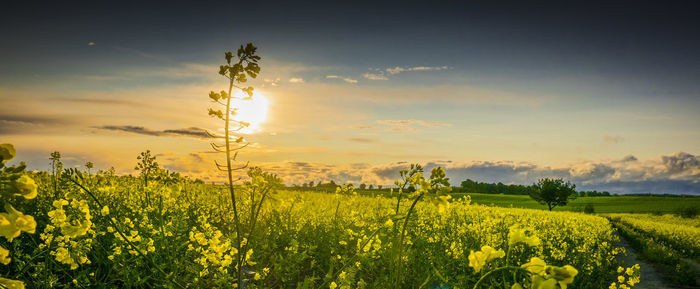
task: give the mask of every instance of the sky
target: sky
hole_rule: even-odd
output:
[[[218,132],[224,124],[207,115],[209,92],[227,89],[227,80],[217,74],[225,52],[252,41],[259,49],[261,74],[248,83],[256,88],[255,104],[241,103],[241,116],[256,126],[244,135],[250,146],[240,152],[239,160],[278,174],[288,185],[333,180],[339,183],[392,184],[400,169],[411,163],[445,167],[454,186],[465,179],[512,184],[530,184],[544,177],[559,177],[574,182],[580,190],[606,190],[616,193],[700,193],[700,19],[696,16],[700,6],[695,0],[648,4],[640,1],[598,2],[511,2],[492,1],[350,2],[236,1],[124,1],[62,2],[15,1],[4,6],[0,20],[0,140],[15,144],[20,159],[36,170],[46,170],[50,152],[60,151],[67,166],[80,166],[91,160],[97,169],[115,168],[119,173],[132,174],[138,152],[152,150],[162,167],[209,181],[221,181],[224,176],[213,164],[224,157],[213,152],[204,131]]]

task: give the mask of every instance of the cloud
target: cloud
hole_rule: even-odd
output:
[[[443,126],[447,127],[452,126],[451,124],[443,122],[435,121],[429,121],[410,119],[408,120],[378,120],[377,123],[389,125],[400,126],[409,126],[413,124],[417,124],[421,126],[430,127],[438,127]]]
[[[381,72],[379,73],[365,73],[364,72],[363,77],[370,80],[388,80],[388,78]]]
[[[193,127],[177,129],[167,129],[162,131],[149,129],[142,126],[122,126],[107,125],[103,126],[93,127],[94,128],[113,131],[120,131],[138,134],[154,136],[177,136],[198,138],[202,139],[206,139],[211,138],[204,129]]]
[[[351,126],[348,128],[352,129],[359,130],[364,130],[375,129],[375,127],[370,125],[356,125],[355,126]]]
[[[278,86],[279,81],[280,83],[280,79],[278,76],[277,78],[273,79],[266,78],[262,80],[266,83],[268,83],[273,86]],[[303,83],[303,80],[302,81]]]
[[[76,120],[67,117],[57,116],[41,116],[28,114],[26,115],[8,115],[0,116],[0,134],[32,134],[43,133],[50,130],[50,126],[61,125],[66,125],[75,124]]]
[[[561,178],[574,182],[579,190],[605,190],[615,193],[649,193],[700,194],[700,157],[680,152],[674,154],[661,156],[656,159],[641,161],[628,161],[622,162],[618,159],[573,163],[556,166],[544,166],[529,162],[501,161],[431,161],[423,163],[426,173],[436,166],[443,166],[452,185],[457,186],[467,178],[483,182],[530,185],[539,179],[547,177]],[[310,181],[326,181],[333,180],[339,183],[350,182],[356,184],[361,183],[391,185],[395,179],[399,178],[398,171],[409,166],[408,162],[401,162],[382,164],[361,164],[333,165],[305,162],[272,163],[259,165],[264,169],[270,169],[279,175],[289,184],[299,184]]]
[[[303,78],[299,78],[293,77],[289,79],[289,82],[292,83],[303,83],[305,82]]]
[[[95,44],[95,42],[88,42],[88,46],[94,46]]]
[[[377,120],[377,123],[389,126],[386,130],[396,132],[404,132],[417,131],[419,130],[415,127],[412,125],[416,125],[424,127],[449,127],[453,125],[448,123],[437,121],[427,121],[421,120],[409,119],[407,120]]]
[[[326,75],[326,79],[340,79],[348,83],[350,83],[354,84],[358,82],[357,80],[349,78],[336,75]]]
[[[372,139],[364,138],[354,137],[352,138],[347,138],[346,140],[353,142],[366,143],[371,143],[375,141]]]
[[[607,143],[611,143],[616,144],[620,143],[624,141],[624,138],[620,136],[607,136],[607,135],[603,137],[603,141]]]
[[[403,72],[414,71],[435,71],[446,70],[450,68],[448,66],[430,67],[425,66],[407,67],[401,67],[397,66],[393,68],[388,68],[384,71],[392,75],[398,74]]]

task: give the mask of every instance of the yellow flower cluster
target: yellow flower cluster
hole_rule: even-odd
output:
[[[628,289],[634,286],[640,282],[641,275],[640,268],[639,264],[636,264],[631,267],[626,268],[620,267],[617,269],[618,277],[617,282],[612,282],[608,289]]]
[[[46,226],[43,233],[40,236],[44,242],[39,248],[50,247],[51,253],[59,263],[69,265],[71,270],[75,270],[82,264],[90,264],[87,254],[91,251],[93,239],[96,233],[92,230],[92,217],[89,210],[88,203],[84,200],[72,199],[70,202],[64,199],[60,199],[53,202],[54,209],[48,212],[48,214],[51,224]]]
[[[532,273],[531,278],[531,289],[558,289],[556,288],[566,289],[568,285],[574,281],[574,277],[578,274],[578,270],[568,264],[562,267],[547,265],[544,260],[537,257],[532,257],[528,263],[521,265],[522,268]]]
[[[193,227],[189,234],[189,238],[190,242],[188,246],[188,250],[197,253],[194,262],[201,266],[199,277],[204,277],[212,273],[217,272],[221,274],[227,274],[230,266],[233,264],[238,253],[237,249],[231,245],[229,239],[224,237],[221,231],[209,224],[206,216],[199,216],[199,227]],[[252,249],[246,256],[247,260],[251,262]]]
[[[0,193],[0,198],[4,203],[5,212],[0,214],[0,237],[4,237],[10,243],[23,232],[34,234],[36,230],[37,223],[33,217],[29,215],[25,215],[13,207],[9,201],[18,196],[27,199],[36,199],[38,186],[32,178],[23,174],[24,167],[23,163],[19,168],[12,167],[8,167],[4,164],[16,156],[16,151],[13,145],[8,143],[4,143],[0,145],[0,186],[3,190]],[[24,289],[24,284],[22,281],[5,278],[0,277],[0,287],[12,289]],[[10,251],[0,245],[0,263],[7,265],[12,261],[10,257]]]
[[[475,252],[471,250],[469,257],[468,256],[469,262],[469,266],[473,268],[476,272],[480,272],[482,268],[486,265],[486,263],[497,258],[501,258],[505,256],[505,252],[501,249],[497,250],[489,246],[483,246],[480,251]]]
[[[5,237],[10,243],[15,238],[19,236],[21,232],[26,232],[32,234],[35,232],[36,226],[36,222],[32,216],[25,215],[17,210],[11,205],[9,203],[4,206],[6,213],[0,213],[0,236]]]
[[[511,227],[509,231],[508,238],[509,246],[514,246],[519,243],[524,243],[530,246],[534,247],[539,246],[540,242],[540,238],[530,233],[528,236],[528,230],[524,229],[517,225]]]

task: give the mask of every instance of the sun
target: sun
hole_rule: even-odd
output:
[[[245,96],[243,93],[235,95],[235,96],[231,101],[232,108],[236,108],[238,110],[231,116],[235,120],[246,122],[251,125],[242,129],[237,132],[244,134],[251,134],[262,131],[261,125],[267,120],[267,117],[270,103],[267,97],[263,94],[259,92],[254,92],[252,99],[239,99]]]

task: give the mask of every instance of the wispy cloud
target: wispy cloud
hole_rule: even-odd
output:
[[[418,130],[415,128],[411,125],[416,125],[424,127],[449,127],[453,124],[437,121],[429,121],[421,120],[409,119],[407,120],[377,120],[377,123],[386,125],[391,126],[388,130],[395,131],[413,131]]]
[[[446,70],[450,68],[447,66],[440,66],[430,67],[426,66],[406,67],[401,67],[397,66],[393,68],[388,68],[387,67],[386,72],[392,75],[398,74],[403,72],[414,71],[435,71]]]
[[[616,135],[614,136],[609,136],[607,135],[603,137],[603,141],[607,143],[611,143],[616,144],[623,142],[625,139],[621,136]]]
[[[100,129],[114,131],[119,131],[152,136],[174,136],[189,137],[205,139],[210,138],[210,135],[203,129],[195,127],[184,128],[178,129],[154,130],[146,128],[142,126],[123,126],[107,125],[105,126],[93,127]]]
[[[371,125],[356,125],[348,127],[351,129],[362,130],[375,129],[375,127]]]
[[[351,138],[350,138],[345,139],[352,142],[365,143],[371,143],[375,141],[375,140],[367,138],[353,137]]]
[[[388,77],[385,76],[383,72],[379,72],[381,73],[365,73],[364,72],[363,77],[370,80],[388,80]]]
[[[289,79],[289,82],[292,83],[303,83],[305,82],[303,78],[293,77]]]
[[[326,79],[339,79],[345,81],[345,82],[354,84],[358,82],[357,80],[346,77],[335,75],[326,75]]]

